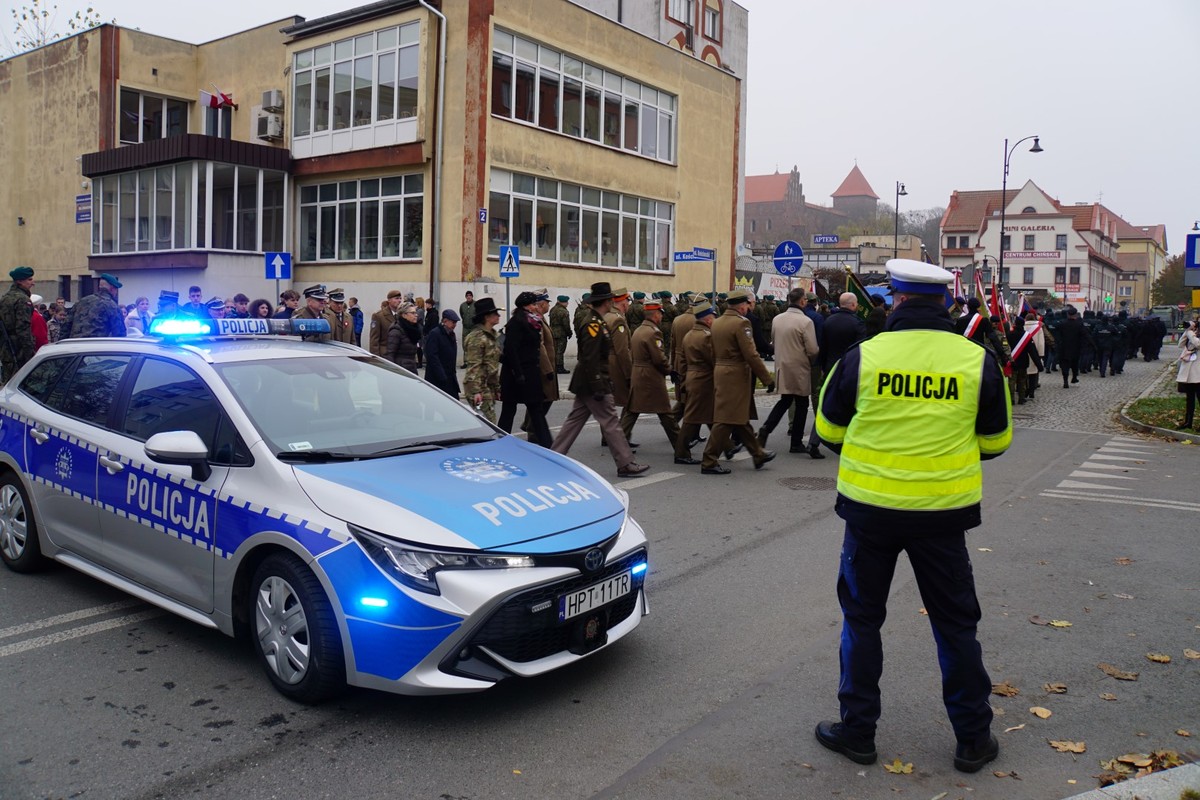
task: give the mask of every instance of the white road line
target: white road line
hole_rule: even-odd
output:
[[[1039,494],[1044,497],[1106,503],[1146,506],[1183,511],[1200,511],[1200,504],[1178,501],[1147,498],[1143,499],[1102,497],[1088,494],[1048,489]]]
[[[1120,491],[1132,491],[1132,488],[1116,487],[1099,484],[1067,480],[1063,480],[1057,486],[1057,488],[1064,489],[1100,489]]]
[[[1087,472],[1080,470],[1071,472],[1069,477],[1076,478],[1089,478],[1104,479],[1127,480],[1139,480],[1139,478],[1129,476],[1117,475],[1113,475],[1102,473]]]
[[[1128,470],[1147,471],[1147,467],[1140,467],[1121,465],[1098,463],[1093,463],[1089,461],[1081,465],[1089,469],[1119,470],[1124,471]]]
[[[0,629],[0,639],[9,638],[45,628],[77,621],[85,618],[128,609],[143,604],[137,600],[126,600],[80,610],[6,628]]]
[[[1147,457],[1136,458],[1138,457],[1121,456],[1104,454],[1098,452],[1091,455],[1088,459],[1097,459],[1115,461],[1120,461],[1143,462],[1147,461]]]
[[[1136,455],[1152,455],[1155,451],[1150,448],[1143,448],[1121,445],[1106,445],[1097,449],[1097,452]]]
[[[636,489],[645,486],[676,478],[682,477],[683,473],[669,472],[663,472],[641,478],[636,478],[623,481],[613,484],[618,488],[626,490]]]
[[[132,624],[156,617],[166,615],[166,611],[159,609],[152,609],[133,614],[62,631],[0,647],[0,658],[55,644],[77,638]]]

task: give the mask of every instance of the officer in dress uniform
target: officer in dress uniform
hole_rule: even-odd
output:
[[[623,413],[620,422],[627,441],[631,438],[633,428],[641,412],[656,414],[672,448],[676,447],[679,430],[677,423],[671,413],[671,403],[665,382],[670,370],[660,329],[662,306],[659,300],[650,300],[644,303],[643,321],[633,334],[631,344],[632,367],[629,403]]]
[[[354,319],[346,305],[346,297],[343,289],[337,288],[328,293],[329,303],[325,315],[331,326],[331,339],[334,341],[355,344]]]
[[[623,410],[628,405],[630,380],[632,372],[632,363],[630,337],[627,320],[627,313],[631,297],[625,288],[614,289],[610,307],[603,317],[609,331],[609,344],[608,351],[609,375],[612,385],[612,393],[615,405]],[[601,446],[607,446],[607,439],[602,435]],[[636,449],[637,444],[630,441],[629,446]]]
[[[891,581],[899,552],[907,553],[932,626],[942,672],[943,697],[957,741],[953,763],[959,771],[975,772],[997,757],[999,746],[990,729],[993,714],[988,702],[991,687],[975,632],[981,616],[964,531],[979,525],[982,476],[980,460],[1001,455],[1011,443],[1011,400],[995,354],[976,342],[956,334],[942,297],[952,274],[932,264],[895,258],[887,263],[895,306],[883,333],[848,348],[827,379],[821,394],[817,422],[820,438],[841,455],[836,512],[846,521],[837,591],[844,618],[840,652],[840,721],[823,721],[816,726],[815,737],[824,746],[864,765],[877,760],[874,737],[880,712],[879,680],[883,666],[881,634]]]
[[[691,307],[687,315],[693,319],[691,328],[677,341],[676,350],[677,358],[675,363],[681,374],[680,386],[686,386],[681,428],[676,443],[674,460],[676,464],[693,465],[701,463],[692,457],[690,448],[700,440],[700,429],[702,425],[712,425],[714,405],[713,376],[714,360],[710,330],[714,321],[714,307],[703,299]]]
[[[750,321],[746,317],[750,307],[750,299],[746,292],[738,290],[728,295],[726,311],[712,324],[712,342],[715,360],[714,375],[714,404],[713,424],[703,455],[702,474],[728,474],[731,470],[720,465],[716,457],[728,448],[731,436],[736,433],[753,458],[755,469],[760,469],[775,457],[775,453],[762,448],[748,420],[757,418],[754,406],[752,378],[756,376],[772,392],[774,388],[774,379],[755,349]]]
[[[326,308],[329,298],[324,285],[315,285],[304,290],[302,294],[305,302],[305,306],[293,313],[292,319],[305,319],[316,320],[325,319]],[[302,334],[302,338],[308,341],[325,342],[332,340],[331,334],[327,333],[314,334]]]
[[[671,326],[672,340],[676,343],[670,354],[671,368],[670,376],[675,388],[675,400],[672,411],[677,424],[682,422],[686,401],[687,386],[684,377],[686,372],[685,357],[683,350],[683,341],[687,334],[694,327],[696,320],[691,306],[687,306],[681,312],[676,314]]]

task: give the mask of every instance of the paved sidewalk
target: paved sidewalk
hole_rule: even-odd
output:
[[[1076,795],[1064,800],[1190,800],[1184,793],[1186,789],[1200,792],[1200,764],[1188,764],[1176,768]]]

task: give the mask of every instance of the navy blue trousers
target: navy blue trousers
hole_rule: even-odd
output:
[[[975,590],[973,573],[963,533],[938,536],[913,536],[900,532],[893,534],[869,533],[846,524],[837,589],[844,618],[840,649],[841,676],[838,692],[843,723],[854,733],[873,739],[881,708],[879,682],[883,666],[881,632],[886,616],[886,604],[898,556],[903,550],[909,557],[932,629],[942,674],[943,701],[958,741],[971,746],[987,740],[993,715],[988,702],[992,684],[984,666],[976,632],[981,613]]]

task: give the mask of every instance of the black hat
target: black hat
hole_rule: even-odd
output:
[[[590,293],[589,302],[594,303],[611,299],[615,296],[609,282],[598,282],[592,284]]]
[[[538,296],[535,292],[524,291],[518,295],[515,301],[515,306],[521,308],[538,302]]]
[[[472,319],[477,323],[482,321],[488,314],[497,313],[504,310],[496,307],[494,298],[489,297],[485,297],[475,302],[475,312]]]

